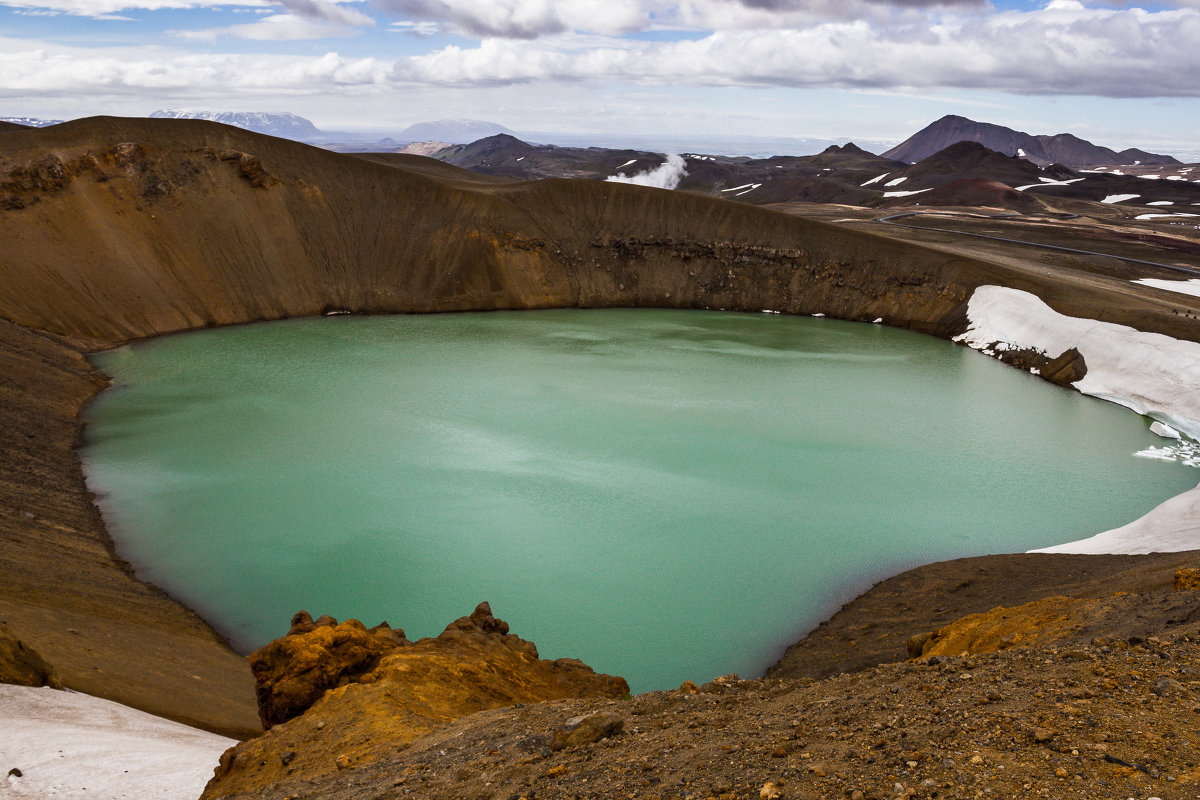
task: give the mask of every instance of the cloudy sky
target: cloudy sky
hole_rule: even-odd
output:
[[[497,121],[515,130],[570,133],[841,138],[895,142],[948,112],[1037,133],[1073,132],[1103,145],[1177,151],[1200,151],[1200,0],[1132,4],[1097,0],[438,0],[0,0],[0,116],[76,117],[102,113],[141,116],[159,108],[289,111],[308,117],[321,129],[400,129],[416,121],[464,117]]]

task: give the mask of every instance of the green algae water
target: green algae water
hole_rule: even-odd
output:
[[[876,578],[925,561],[1049,546],[1123,524],[1197,482],[1194,469],[1132,456],[1157,441],[1143,418],[1110,404],[1065,391],[942,340],[875,326],[768,315],[639,310],[571,311],[310,319],[238,327],[167,337],[99,354],[93,361],[116,381],[87,411],[86,471],[120,551],[147,578],[197,609],[244,650],[281,635],[297,609],[402,626],[410,638],[435,634],[484,599],[545,657],[574,657],[628,679],[635,692],[733,672],[758,675],[787,645]]]

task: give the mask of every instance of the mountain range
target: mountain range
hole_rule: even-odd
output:
[[[979,122],[955,115],[946,115],[882,154],[885,157],[910,163],[920,161],[960,141],[974,141],[989,149],[1006,155],[1024,158],[1040,166],[1059,164],[1075,168],[1086,168],[1104,165],[1175,165],[1181,163],[1171,156],[1150,153],[1136,148],[1131,148],[1118,152],[1109,148],[1096,145],[1069,133],[1050,135],[1033,135],[995,124]]]
[[[220,112],[177,109],[161,109],[151,113],[149,117],[153,119],[173,118],[178,119],[198,119],[218,122],[256,132],[296,140],[305,141],[320,137],[322,132],[309,120],[288,112]]]
[[[1131,202],[1188,205],[1200,202],[1200,188],[1186,167],[1144,167],[1153,174],[1139,176],[1126,169],[1080,171],[1057,163],[1041,166],[1024,157],[1004,154],[973,140],[958,140],[913,164],[867,152],[852,143],[831,146],[816,155],[760,158],[683,153],[676,188],[756,205],[799,202],[881,207],[912,204],[997,207],[1028,212],[1042,208],[1042,196],[1098,202],[1119,195]],[[542,180],[552,178],[602,180],[652,174],[670,160],[664,154],[639,150],[567,147],[532,144],[505,133],[470,143],[421,153],[480,174],[515,180]]]
[[[911,164],[922,160],[958,142],[971,141],[1004,155],[1020,157],[1040,166],[1059,164],[1078,170],[1100,166],[1169,166],[1181,163],[1172,156],[1152,153],[1138,148],[1130,148],[1120,151],[1094,144],[1070,133],[1034,135],[996,124],[976,121],[958,115],[947,115],[882,153],[883,158]],[[311,143],[319,143],[334,150],[359,151],[370,149],[386,150],[411,143],[439,142],[449,144],[469,144],[501,134],[515,137],[514,131],[498,123],[473,119],[447,119],[414,123],[398,133],[381,138],[379,133],[371,134],[324,131],[305,118],[289,112],[244,112],[161,109],[150,113],[149,118],[182,118],[215,121],[260,133]],[[28,117],[0,117],[0,122],[35,127],[45,127],[62,122]],[[646,150],[672,150],[661,142],[662,136],[646,139]],[[579,138],[538,133],[538,140],[572,141]],[[559,151],[589,151],[595,147],[560,147]],[[797,140],[791,146],[804,142],[814,149],[822,145],[815,140]],[[624,148],[609,148],[609,152],[626,152]],[[730,152],[729,147],[716,148],[716,152]],[[788,152],[804,152],[787,148]]]

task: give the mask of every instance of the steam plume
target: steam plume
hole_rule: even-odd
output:
[[[667,154],[667,160],[659,167],[630,176],[620,173],[607,177],[605,181],[625,183],[668,189],[675,189],[687,174],[685,159],[677,154]]]

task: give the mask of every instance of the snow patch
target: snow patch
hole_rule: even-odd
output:
[[[638,159],[632,159],[619,166],[615,169],[619,170],[637,163]]]
[[[889,172],[882,173],[883,174],[871,179],[860,185],[861,187],[865,187],[876,183],[880,181],[891,173]]]
[[[1196,217],[1200,217],[1198,214],[1184,213],[1180,212],[1178,213],[1156,214],[1151,213],[1138,215],[1134,218],[1137,220],[1147,220],[1163,218]]]
[[[1158,201],[1154,201],[1146,203],[1147,206],[1169,206],[1174,204],[1173,201],[1163,200]]]
[[[1115,194],[1107,196],[1099,202],[1107,204],[1118,203],[1126,200],[1135,199],[1141,196],[1140,194]]]
[[[892,180],[884,184],[885,187],[891,187],[896,186],[902,183],[907,180],[907,176],[903,176]]]
[[[664,163],[656,168],[630,176],[620,173],[607,177],[605,181],[647,186],[671,190],[675,189],[687,174],[685,159],[677,154],[668,154]]]
[[[42,687],[0,686],[0,766],[20,769],[22,776],[8,775],[3,789],[5,797],[124,798],[131,800],[190,800],[200,795],[218,762],[220,755],[238,742],[85,694]]]
[[[762,185],[761,184],[749,183],[742,185],[726,189],[720,190],[723,192],[733,192],[750,188],[756,188]]]
[[[1081,353],[1087,366],[1087,375],[1073,385],[1081,392],[1123,405],[1142,415],[1152,417],[1192,440],[1200,440],[1200,344],[1110,323],[1065,316],[1053,310],[1032,293],[996,286],[982,286],[975,291],[968,304],[968,331],[954,339],[977,349],[988,349],[1001,342],[1015,348],[1036,350],[1055,357],[1074,347]],[[1200,487],[1171,499],[1129,525],[1084,540],[1046,549],[1038,552],[1087,552],[1132,553],[1194,549],[1197,544],[1196,530],[1200,522]]]
[[[1136,177],[1148,180],[1158,180],[1162,177],[1158,175],[1149,175],[1144,174],[1138,175]]]
[[[884,192],[883,197],[902,197],[909,196],[931,191],[931,189],[921,189],[923,190],[900,191]]]
[[[1144,285],[1179,293],[1200,297],[1200,279],[1174,280],[1147,278],[1132,280],[1133,283]]]
[[[1027,185],[1016,187],[1016,191],[1024,191],[1035,188],[1046,186],[1066,186],[1072,183],[1084,180],[1084,178],[1079,178],[1064,180],[1059,180],[1043,177],[1039,177],[1040,183]]]

